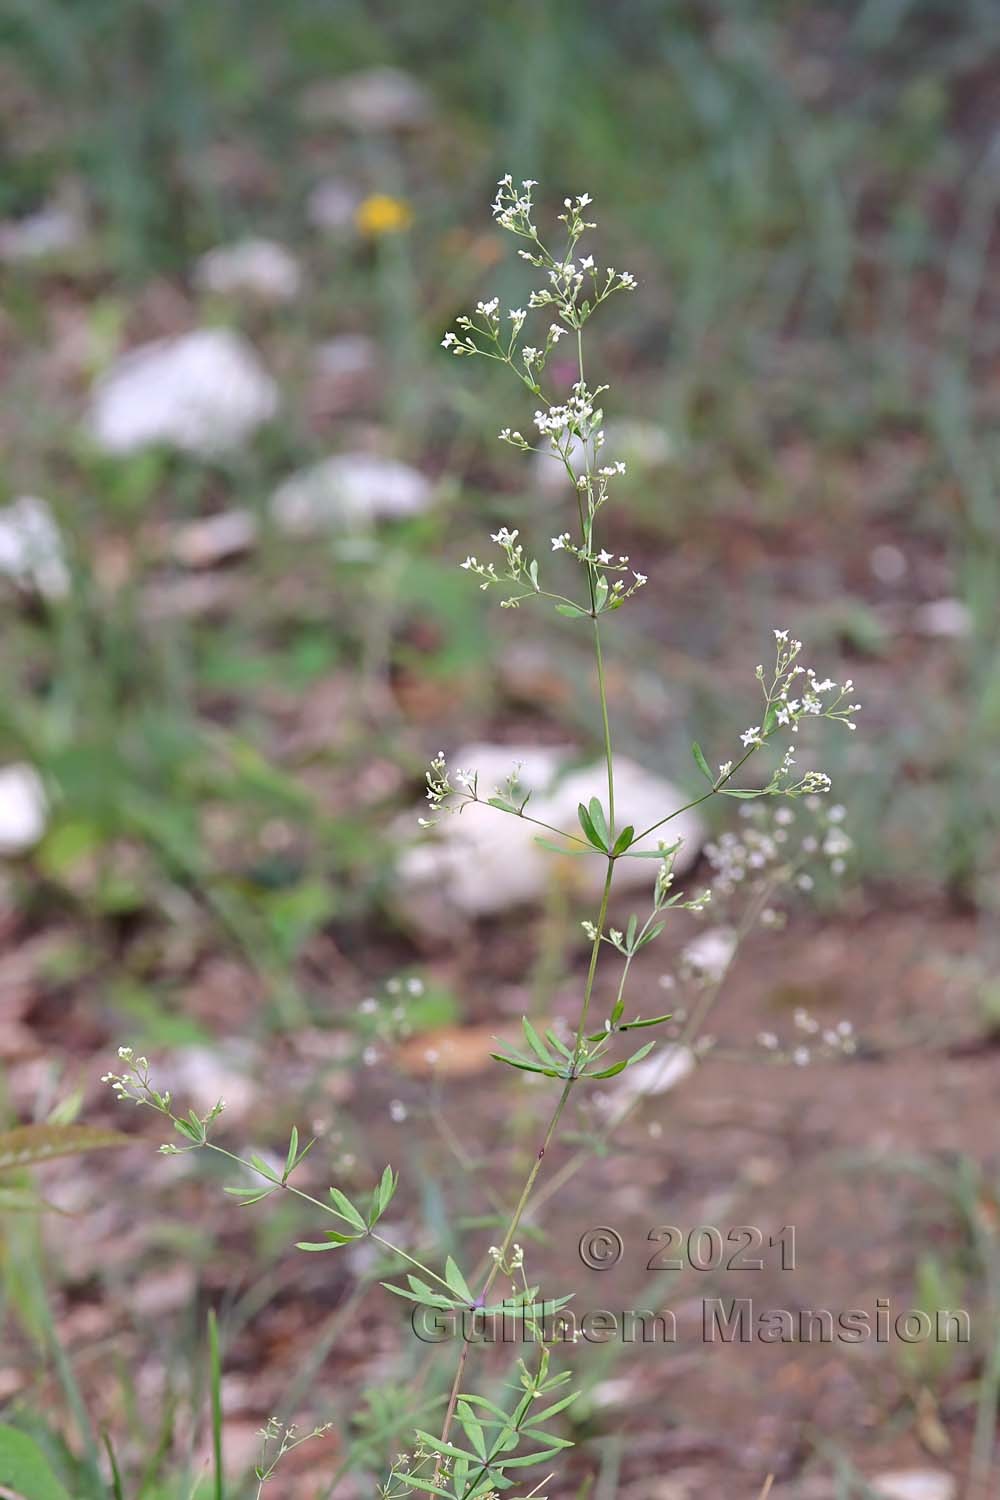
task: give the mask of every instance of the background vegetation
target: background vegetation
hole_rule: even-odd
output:
[[[296,1119],[364,1180],[370,1159],[409,1167],[408,1215],[431,1233],[461,1190],[475,1231],[477,1165],[526,1150],[532,1110],[517,1082],[488,1097],[474,1069],[499,1015],[558,1008],[565,956],[553,935],[574,893],[557,886],[539,911],[430,936],[411,920],[394,873],[401,814],[417,800],[428,754],[469,740],[597,744],[572,633],[556,623],[527,645],[522,619],[492,614],[455,564],[500,520],[547,539],[552,497],[494,443],[502,398],[477,368],[472,395],[438,345],[456,310],[494,290],[517,301],[484,209],[500,171],[596,198],[604,260],[630,267],[642,285],[602,326],[614,411],[649,424],[630,486],[632,548],[653,581],[612,642],[613,702],[628,753],[686,786],[691,739],[721,745],[770,625],[787,625],[858,682],[866,720],[834,773],[857,847],[848,894],[819,893],[764,955],[744,961],[720,1021],[719,1082],[654,1100],[624,1155],[605,1158],[547,1253],[568,1256],[605,1192],[642,1223],[732,1216],[734,1175],[784,1221],[810,1225],[817,1287],[829,1287],[834,1242],[877,1277],[919,1306],[961,1298],[978,1311],[975,1347],[920,1365],[887,1354],[856,1368],[797,1355],[726,1366],[696,1350],[644,1360],[624,1448],[614,1386],[637,1376],[628,1351],[595,1355],[569,1495],[744,1495],[771,1468],[787,1494],[862,1493],[860,1475],[891,1467],[989,1475],[1000,1377],[995,938],[1000,753],[997,240],[999,12],[989,0],[642,0],[432,4],[7,0],[0,14],[0,219],[10,226],[55,203],[82,226],[61,248],[3,265],[0,500],[43,495],[60,523],[73,578],[65,598],[37,599],[11,585],[2,598],[0,760],[35,764],[50,798],[47,832],[34,850],[5,862],[0,883],[0,1042],[7,1123],[85,1118],[122,1125],[95,1085],[118,1041],[174,1056],[180,1085],[226,1093],[243,1134],[273,1145]],[[208,1495],[206,1308],[218,1309],[224,1354],[223,1422],[236,1495],[259,1427],[273,1411],[337,1424],[285,1482],[317,1496],[344,1464],[346,1496],[390,1453],[419,1352],[346,1275],[290,1259],[291,1209],[237,1215],[200,1176],[156,1167],[140,1146],[39,1172],[39,1190],[73,1218],[8,1212],[2,1228],[6,1420],[38,1438],[73,1495],[109,1494],[100,1433],[112,1432],[130,1497]],[[280,384],[280,414],[226,458],[100,452],[84,421],[92,383],[127,347],[210,323],[241,329]],[[275,526],[268,497],[294,469],[359,448],[399,457],[431,479],[436,502],[421,515],[303,542]],[[860,1060],[809,1078],[759,1069],[753,1034],[801,1005],[851,1019],[866,1038]],[[199,290],[198,256],[249,235],[275,238],[299,258],[303,290],[280,307]],[[257,515],[261,534],[249,556],[194,571],[173,550],[183,524],[237,506]],[[386,65],[416,94],[398,122],[351,118],[337,80]],[[363,374],[318,377],[314,346],[351,333],[375,341]],[[428,1083],[414,1059],[445,1037],[459,1057]],[[400,1039],[395,986],[418,976]]]

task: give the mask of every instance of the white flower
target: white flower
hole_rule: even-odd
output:
[[[744,747],[748,748],[753,745],[759,745],[762,743],[760,730],[760,726],[752,726],[741,734],[740,738]]]
[[[565,532],[558,536],[551,538],[552,551],[564,550],[571,537],[569,532]]]

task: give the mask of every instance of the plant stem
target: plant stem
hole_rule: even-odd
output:
[[[554,1135],[576,1078],[571,1076],[566,1081],[534,1161],[527,1176],[500,1248],[494,1259],[478,1298],[480,1305],[484,1303],[506,1259],[541,1168],[542,1161]],[[467,1337],[463,1343],[451,1389],[441,1432],[441,1442],[448,1441],[470,1348],[470,1341]],[[440,1454],[434,1470],[434,1483],[438,1480],[440,1469]]]
[[[593,622],[595,653],[606,766],[609,804],[608,813],[609,843],[613,847],[615,835],[615,811],[613,754],[606,688],[606,684],[598,618],[595,616]]]

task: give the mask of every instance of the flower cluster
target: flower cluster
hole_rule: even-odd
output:
[[[171,1092],[156,1090],[151,1081],[148,1059],[144,1056],[136,1056],[132,1047],[120,1046],[117,1056],[126,1066],[121,1073],[109,1072],[103,1075],[101,1081],[109,1084],[119,1101],[129,1101],[137,1105],[151,1108],[170,1119],[176,1130],[189,1142],[183,1149],[169,1142],[159,1148],[162,1155],[177,1155],[205,1144],[210,1126],[226,1108],[225,1100],[221,1098],[202,1116],[192,1110],[185,1119],[180,1119],[171,1112]]]
[[[590,386],[584,375],[581,331],[592,314],[613,292],[634,289],[635,277],[610,267],[599,269],[592,255],[577,255],[580,238],[596,225],[583,216],[592,199],[586,193],[564,200],[564,211],[557,216],[567,235],[561,255],[555,255],[543,244],[533,217],[532,179],[516,187],[509,175],[501,179],[492,212],[500,227],[529,242],[518,254],[546,276],[544,284],[530,293],[525,307],[510,308],[504,317],[497,295],[479,301],[473,314],[460,316],[441,342],[451,353],[462,356],[477,355],[504,363],[541,402],[533,416],[539,444],[530,442],[519,429],[503,428],[498,439],[521,452],[545,453],[563,465],[578,495],[580,539],[570,546],[568,531],[552,541],[555,548],[571,553],[587,570],[590,599],[582,606],[542,590],[518,546],[504,573],[470,555],[461,566],[481,578],[483,589],[500,582],[529,583],[528,591],[505,602],[516,605],[531,592],[554,599],[567,613],[592,614],[622,605],[647,579],[638,572],[628,588],[621,579],[611,589],[599,569],[622,567],[608,550],[594,544],[594,519],[608,500],[611,482],[626,472],[622,460],[598,463],[605,439],[600,401],[607,385]],[[569,394],[559,399],[543,390],[543,376],[553,349],[566,334],[575,335],[577,375]],[[552,320],[534,342],[520,342],[531,310],[542,310]]]
[[[543,593],[539,581],[537,560],[526,561],[522,544],[518,541],[519,530],[502,527],[495,533],[491,534],[491,539],[502,551],[506,567],[504,573],[498,573],[494,563],[483,564],[473,555],[469,555],[460,566],[483,580],[480,586],[482,590],[488,589],[491,585],[504,582],[527,586],[525,593],[510,596],[501,602],[501,607],[512,608],[517,607],[523,598]]]

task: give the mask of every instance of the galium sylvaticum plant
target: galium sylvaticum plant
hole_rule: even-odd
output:
[[[160,1148],[169,1154],[207,1146],[250,1174],[250,1180],[226,1190],[248,1205],[284,1190],[335,1224],[298,1249],[324,1253],[368,1239],[401,1262],[402,1281],[385,1285],[395,1296],[467,1322],[468,1315],[518,1315],[531,1347],[515,1366],[505,1401],[477,1393],[468,1333],[461,1338],[441,1419],[434,1432],[415,1425],[407,1451],[397,1456],[377,1492],[386,1499],[423,1493],[463,1500],[485,1500],[526,1482],[520,1494],[536,1494],[568,1440],[548,1427],[573,1401],[569,1371],[555,1371],[551,1316],[570,1299],[544,1296],[529,1280],[517,1234],[527,1212],[566,1179],[573,1163],[537,1184],[571,1096],[604,1093],[609,1081],[650,1054],[655,1038],[632,1050],[632,1032],[664,1027],[671,1051],[692,1047],[741,935],[756,922],[777,923],[773,892],[783,883],[804,885],[806,857],[818,854],[836,874],[850,845],[841,827],[842,809],[821,810],[831,781],[822,771],[799,769],[794,752],[802,722],[819,717],[854,729],[851,682],[834,683],[801,663],[802,643],[776,628],[772,663],[755,669],[760,705],[732,756],[713,768],[697,743],[691,753],[706,788],[682,808],[665,808],[644,828],[623,824],[616,808],[614,747],[603,654],[604,631],[647,581],[616,545],[609,527],[615,485],[626,465],[606,447],[602,405],[608,386],[593,379],[585,363],[585,330],[598,307],[637,284],[629,272],[598,266],[580,245],[588,230],[589,195],[563,200],[559,250],[551,250],[536,227],[531,180],[517,185],[506,175],[492,207],[496,223],[520,242],[518,253],[539,276],[523,307],[504,310],[495,296],[482,301],[442,341],[456,357],[489,359],[507,367],[531,398],[530,436],[504,426],[499,440],[523,453],[543,454],[566,470],[575,499],[565,525],[556,521],[550,549],[574,561],[576,584],[554,588],[516,529],[503,526],[491,536],[498,553],[491,562],[470,556],[460,565],[486,589],[502,592],[502,607],[549,605],[591,636],[603,745],[602,784],[578,810],[578,828],[559,828],[535,818],[515,768],[501,787],[482,787],[475,767],[450,768],[444,753],[434,757],[427,774],[428,827],[476,802],[539,827],[538,841],[549,849],[596,862],[604,871],[597,908],[582,924],[589,951],[577,1016],[571,1029],[540,1031],[523,1019],[524,1047],[504,1046],[492,1055],[498,1063],[551,1080],[552,1101],[529,1168],[502,1233],[477,1272],[463,1270],[451,1256],[434,1267],[383,1230],[382,1221],[397,1188],[397,1175],[388,1165],[364,1203],[335,1186],[318,1198],[292,1181],[309,1147],[292,1131],[283,1165],[230,1153],[211,1136],[223,1102],[204,1115],[176,1113],[170,1095],[153,1085],[147,1060],[124,1047],[121,1071],[106,1075],[118,1095],[166,1115],[180,1139]],[[720,796],[735,799],[745,812],[740,833],[724,834],[709,846],[718,906],[746,893],[746,917],[724,933],[722,961],[691,961],[695,1000],[691,1014],[643,1014],[629,1003],[628,984],[636,955],[657,939],[674,911],[702,911],[713,891],[687,895],[676,886],[670,822],[686,809]],[[629,915],[620,928],[608,925],[616,873],[623,859],[651,862],[648,909]],[[841,1053],[854,1046],[848,1024],[813,1038],[817,1025],[806,1015],[796,1019],[803,1036],[790,1050],[768,1033],[757,1039],[764,1053],[796,1062],[808,1060],[810,1046]],[[549,362],[563,341],[572,351],[575,377],[569,391],[557,391]],[[817,826],[790,850],[791,803],[799,802]],[[596,979],[603,964],[617,970],[606,1013],[595,1014]],[[774,818],[764,820],[745,804],[777,798]],[[634,1106],[634,1094],[617,1113],[611,1104],[613,1126]],[[544,1477],[522,1479],[522,1472],[540,1466]]]

